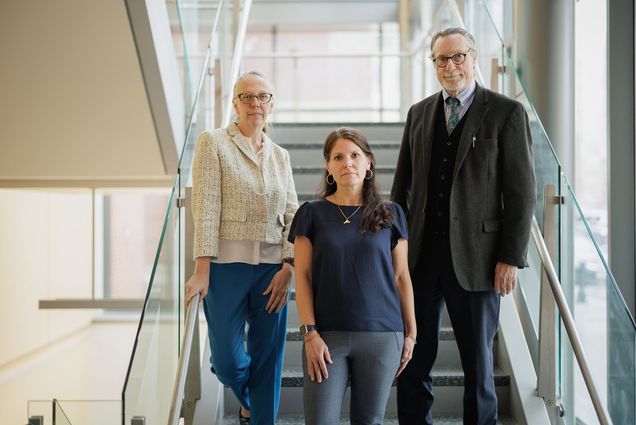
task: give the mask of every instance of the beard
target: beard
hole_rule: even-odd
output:
[[[456,92],[462,90],[466,85],[466,76],[459,73],[452,73],[449,75],[443,76],[442,81],[442,85],[446,90],[448,92]]]

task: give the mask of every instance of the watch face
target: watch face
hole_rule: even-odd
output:
[[[300,332],[301,336],[305,336],[311,331],[316,330],[316,325],[310,325],[304,324],[300,326]]]

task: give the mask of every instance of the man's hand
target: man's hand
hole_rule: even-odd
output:
[[[502,262],[497,262],[495,272],[494,291],[503,296],[504,296],[512,292],[516,286],[517,278],[517,267],[512,265],[507,264]]]

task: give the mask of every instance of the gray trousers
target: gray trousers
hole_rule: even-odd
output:
[[[334,332],[320,333],[328,348],[334,364],[327,364],[329,378],[320,383],[311,381],[307,369],[306,354],[303,346],[304,390],[303,394],[306,425],[335,425],[339,424],[342,405],[348,381],[351,385],[350,418],[351,425],[383,425],[385,410],[391,387],[399,366],[404,341],[402,332]]]

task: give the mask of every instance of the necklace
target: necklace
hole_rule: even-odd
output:
[[[361,207],[363,205],[359,205],[353,213],[348,216],[345,215],[341,208],[338,204],[336,204],[341,214],[344,218],[343,224],[350,224],[351,222],[349,219],[355,215]]]

